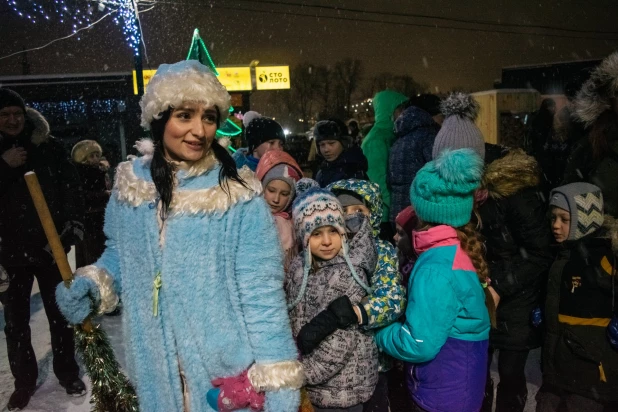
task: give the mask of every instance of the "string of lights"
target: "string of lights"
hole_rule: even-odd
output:
[[[93,23],[91,23],[87,26],[83,27],[68,35],[53,40],[41,46],[36,47],[19,51],[5,56],[1,56],[0,60],[6,59],[14,56],[20,54],[42,49],[56,42],[70,38],[76,35],[81,31],[89,29],[103,20],[107,17],[111,15],[116,12],[116,10],[112,10]]]
[[[13,12],[35,24],[43,19],[49,21],[55,20],[61,23],[69,23],[72,27],[72,33],[75,34],[82,30],[84,26],[89,28],[97,13],[103,13],[109,7],[115,13],[114,22],[121,27],[126,41],[136,56],[140,55],[140,43],[143,43],[139,18],[140,6],[148,11],[155,7],[156,1],[152,0],[58,0],[49,1],[39,0],[3,0]]]

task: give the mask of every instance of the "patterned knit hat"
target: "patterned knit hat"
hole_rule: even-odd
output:
[[[297,196],[300,196],[308,191],[313,188],[320,188],[320,186],[318,182],[313,179],[309,178],[303,177],[296,184],[296,190]]]
[[[303,247],[307,247],[312,232],[320,227],[331,226],[335,227],[344,239],[346,235],[344,213],[341,205],[335,196],[330,192],[324,189],[309,189],[306,193],[299,195],[293,204],[292,211],[295,228],[299,241]]]
[[[319,228],[327,226],[333,226],[341,236],[342,246],[340,253],[344,258],[349,267],[354,278],[368,293],[372,290],[360,280],[348,256],[348,247],[345,220],[345,215],[341,205],[335,196],[327,190],[319,188],[310,188],[305,193],[300,193],[293,203],[292,210],[293,219],[296,233],[304,251],[304,257],[303,278],[299,294],[295,299],[288,307],[289,310],[293,309],[300,301],[305,293],[308,277],[312,262],[312,256],[309,244],[309,240],[313,231]]]
[[[454,227],[460,227],[466,225],[470,220],[473,207],[475,190],[480,186],[483,169],[483,161],[474,150],[467,148],[456,150],[446,149],[435,159],[424,166],[417,174],[410,188],[410,197],[412,205],[419,219],[426,223],[445,224]]]
[[[553,189],[550,195],[550,206],[558,207],[569,212],[571,216],[569,236],[566,240],[577,240],[595,232],[601,227],[604,221],[603,210],[603,197],[601,189],[594,185],[583,182],[576,182]]]
[[[434,160],[443,150],[448,148],[454,150],[464,148],[470,148],[474,150],[484,159],[485,152],[484,138],[481,131],[474,122],[478,114],[479,109],[479,105],[471,95],[459,92],[450,95],[441,103],[441,113],[446,117],[435,139],[432,154]]]

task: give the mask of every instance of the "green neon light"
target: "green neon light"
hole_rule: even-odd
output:
[[[218,72],[210,54],[206,46],[201,38],[199,34],[199,29],[195,28],[192,41],[186,60],[192,59],[197,60],[201,63],[207,65],[212,69],[216,76],[219,76],[219,72]],[[206,56],[206,60],[202,58],[202,56]]]
[[[233,122],[231,120],[227,119],[225,124],[221,128],[217,130],[217,135],[222,136],[228,136],[230,137],[239,135],[242,131],[242,129]]]

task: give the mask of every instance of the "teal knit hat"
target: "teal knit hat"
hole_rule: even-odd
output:
[[[483,161],[476,151],[468,148],[456,150],[444,149],[436,159],[426,164],[417,174],[411,186],[410,193],[411,202],[418,217],[424,222],[438,224],[444,224],[454,227],[460,227],[466,225],[470,220],[473,207],[475,189],[479,187],[483,171]]]

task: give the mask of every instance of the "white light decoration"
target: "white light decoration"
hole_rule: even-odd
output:
[[[50,21],[57,21],[61,23],[69,23],[72,28],[72,32],[76,33],[80,28],[90,25],[96,17],[94,13],[114,12],[114,23],[121,25],[125,39],[135,55],[139,55],[140,51],[141,34],[139,18],[139,6],[152,7],[156,4],[154,0],[27,0],[4,0],[11,9],[18,15],[27,19],[32,23],[36,23],[43,19]]]

